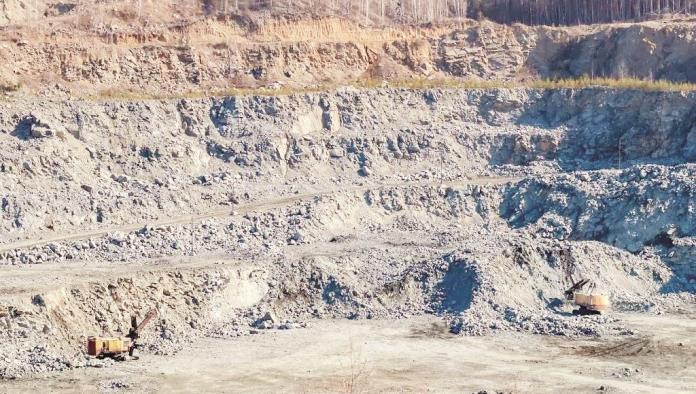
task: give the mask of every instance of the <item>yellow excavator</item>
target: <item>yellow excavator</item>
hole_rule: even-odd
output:
[[[572,311],[573,315],[598,315],[607,311],[610,307],[609,297],[602,294],[594,294],[593,292],[596,287],[592,281],[588,279],[582,279],[576,282],[573,279],[572,275],[569,276],[572,286],[564,292],[567,300],[572,301],[579,308]],[[583,289],[587,286],[589,291],[583,293]]]
[[[596,284],[589,279],[581,279],[576,281],[573,275],[577,270],[577,265],[571,249],[572,248],[568,247],[558,252],[558,258],[561,266],[565,273],[567,280],[572,286],[565,291],[565,297],[568,301],[572,301],[578,308],[573,310],[573,315],[598,315],[604,313],[610,309],[610,301],[608,296],[603,294],[595,294]],[[586,287],[587,291],[583,291]]]
[[[131,358],[138,346],[137,342],[140,336],[142,330],[157,314],[157,310],[153,308],[146,315],[139,325],[135,316],[131,316],[131,327],[126,337],[102,337],[92,336],[88,337],[87,346],[87,353],[92,356],[100,358],[112,358],[119,361],[126,360],[126,352]]]

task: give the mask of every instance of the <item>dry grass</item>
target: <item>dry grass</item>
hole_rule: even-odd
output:
[[[231,88],[215,90],[200,90],[169,94],[154,94],[143,91],[108,89],[100,91],[96,94],[85,97],[90,100],[105,101],[158,100],[165,100],[185,98],[190,99],[200,99],[208,97],[251,96],[285,96],[294,94],[324,92],[332,90],[337,88],[337,86],[329,85],[299,88],[279,87],[281,88]]]
[[[469,80],[451,79],[413,79],[398,81],[390,81],[386,83],[382,81],[365,81],[356,85],[371,88],[385,86],[413,89],[450,88],[457,89],[509,89],[522,88],[545,89],[572,89],[603,88],[623,90],[662,91],[696,91],[696,84],[690,83],[681,83],[662,80],[646,80],[635,78],[593,78],[584,76],[579,78],[551,80],[519,81],[484,80],[474,79]]]
[[[352,338],[350,338],[349,357],[348,375],[342,382],[341,392],[348,394],[357,394],[367,392],[367,381],[371,372],[367,366],[367,360],[363,359],[363,358],[360,350],[356,355]]]
[[[660,91],[696,91],[696,84],[692,83],[682,83],[663,80],[647,80],[635,78],[593,78],[585,76],[576,79],[544,80],[531,82],[528,87],[544,89],[578,89],[596,87],[600,87],[623,90]]]
[[[601,88],[624,90],[655,91],[660,92],[685,92],[696,91],[696,84],[690,83],[681,83],[662,80],[653,81],[634,78],[599,78],[582,77],[573,79],[522,81],[508,81],[471,79],[467,80],[451,78],[435,79],[418,78],[392,81],[370,79],[360,80],[350,84],[329,84],[307,87],[249,88],[231,88],[216,90],[200,90],[171,94],[153,94],[143,91],[107,89],[85,98],[92,100],[122,101],[139,100],[162,100],[183,98],[194,99],[209,97],[242,96],[256,95],[261,96],[285,96],[295,94],[312,93],[330,91],[347,85],[362,89],[392,88],[407,89],[513,89],[521,88],[542,89],[578,89]]]

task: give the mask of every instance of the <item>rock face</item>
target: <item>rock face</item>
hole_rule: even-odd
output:
[[[469,20],[464,23],[444,23],[430,27],[394,26],[387,28],[368,28],[349,21],[331,18],[250,24],[248,18],[240,17],[225,21],[202,18],[191,23],[184,38],[174,24],[150,23],[147,28],[135,29],[128,23],[114,21],[112,31],[89,30],[76,34],[85,26],[63,25],[68,19],[57,20],[50,32],[17,29],[3,34],[9,44],[0,48],[4,62],[0,82],[10,81],[23,85],[25,90],[36,89],[37,80],[42,93],[63,97],[112,97],[185,95],[193,91],[223,93],[226,89],[264,87],[275,89],[347,84],[367,80],[400,80],[414,78],[455,78],[492,80],[549,79],[585,76],[631,77],[696,82],[693,53],[696,49],[693,22],[647,22],[639,24],[598,26],[591,29],[506,25]],[[65,44],[55,46],[55,37]],[[23,19],[32,5],[27,3]],[[225,40],[221,41],[219,32],[224,32]]]
[[[393,89],[391,81],[430,79],[494,80],[500,83],[583,76],[635,77],[696,82],[694,21],[564,28],[504,25],[470,19],[424,25],[390,24],[381,28],[333,18],[302,19],[295,14],[222,15],[209,11],[215,2],[205,2],[205,13],[186,8],[194,3],[169,0],[141,2],[136,15],[131,1],[63,2],[0,0],[0,95],[0,380],[87,366],[106,367],[112,362],[86,358],[83,345],[88,335],[122,336],[129,330],[131,314],[140,317],[154,307],[159,314],[142,334],[143,352],[172,355],[200,336],[227,338],[304,327],[313,319],[392,319],[425,314],[436,314],[458,335],[482,335],[501,330],[565,336],[632,335],[631,324],[611,316],[576,318],[564,297],[570,274],[592,280],[598,291],[610,296],[614,310],[657,314],[696,304],[696,93],[598,89]],[[104,383],[103,389],[129,388],[117,380]]]
[[[261,198],[272,190],[292,189],[291,184],[277,186],[270,180],[291,170],[302,185],[304,174],[311,174],[320,183],[332,177],[361,178],[387,177],[420,161],[435,158],[436,166],[449,171],[441,176],[505,169],[511,173],[549,171],[554,165],[565,171],[615,169],[648,164],[693,163],[696,96],[692,94],[602,90],[598,89],[545,91],[529,90],[344,90],[323,94],[270,97],[233,97],[216,99],[106,103],[77,102],[68,106],[47,102],[39,106],[19,101],[0,111],[0,142],[18,149],[0,151],[1,163],[23,163],[18,167],[3,164],[0,240],[7,242],[40,232],[147,222],[156,217],[170,217]],[[546,216],[565,219],[547,229],[558,237],[600,240],[634,251],[674,225],[682,236],[692,236],[693,228],[687,225],[691,217],[690,166],[673,171],[671,167],[637,167],[617,177],[612,171],[586,172],[526,180],[507,193],[501,210],[513,227],[528,226]],[[684,198],[652,211],[663,219],[659,228],[652,226],[657,217],[642,223],[654,233],[642,234],[624,214],[635,207],[677,197]],[[4,255],[7,262],[34,262],[57,255],[51,248],[44,253]],[[297,227],[287,229],[282,239],[297,245],[304,242],[308,235]],[[588,204],[617,217],[606,223],[604,215],[580,219]],[[332,108],[340,122],[330,130],[322,126],[322,113]],[[621,211],[610,201],[618,195],[630,196]],[[365,198],[395,208],[390,201],[369,192]],[[60,131],[80,127],[80,138]],[[592,200],[584,188],[603,193]],[[87,246],[60,256],[78,256]],[[554,207],[562,191],[565,206]],[[666,188],[674,197],[656,192]],[[159,239],[167,245],[181,243]],[[150,231],[137,236],[151,238]],[[51,119],[51,125],[38,119]],[[63,138],[44,138],[56,134]]]
[[[23,271],[8,271],[0,288],[0,361],[0,376],[7,377],[53,371],[92,363],[73,350],[81,347],[81,336],[97,331],[118,335],[128,326],[129,313],[142,314],[155,305],[161,313],[145,337],[146,351],[166,354],[177,351],[197,336],[232,337],[303,326],[307,320],[321,318],[392,318],[429,313],[441,316],[457,334],[480,335],[502,330],[558,335],[631,334],[632,328],[610,316],[575,320],[561,297],[568,286],[562,252],[573,256],[575,275],[591,279],[611,297],[615,310],[659,312],[694,301],[695,214],[693,125],[696,121],[696,94],[591,89],[549,91],[529,89],[450,90],[344,89],[322,93],[269,96],[237,96],[196,99],[114,101],[7,101],[0,109],[0,145],[12,148],[0,150],[0,265],[32,264],[32,292],[22,291]],[[56,267],[70,267],[73,262],[82,267],[76,277],[54,279]],[[111,282],[102,282],[106,269]]]
[[[696,225],[693,219],[696,212],[696,190],[693,183],[696,169],[692,164],[674,167],[650,166],[636,167],[619,172],[605,171],[592,174],[583,173],[572,175],[549,176],[526,180],[508,189],[501,207],[501,214],[514,227],[534,228],[535,232],[549,238],[583,240],[597,240],[637,254],[645,248],[658,248],[669,261],[668,255],[681,249],[674,244],[676,240],[696,234]],[[685,258],[674,266],[686,286],[696,267],[693,259]]]
[[[386,89],[371,91],[343,90],[334,93],[277,97],[235,97],[215,99],[108,103],[78,102],[66,105],[47,102],[40,104],[19,101],[0,109],[0,142],[17,148],[0,152],[3,174],[0,240],[8,241],[43,228],[66,228],[151,220],[153,212],[165,216],[195,209],[211,209],[222,204],[237,204],[246,192],[234,185],[285,174],[289,170],[330,177],[327,170],[370,178],[389,174],[394,169],[434,157],[453,172],[481,171],[491,165],[527,168],[552,163],[567,171],[626,167],[636,164],[674,164],[695,162],[696,144],[692,125],[696,123],[696,96],[692,94],[605,90],[601,89],[543,91],[518,89],[512,90],[411,91]],[[327,107],[336,113],[330,130],[322,126],[321,117]],[[63,130],[80,128],[79,138]],[[250,192],[265,192],[262,184]]]
[[[511,224],[518,227],[534,224],[547,228],[553,234],[565,238],[598,240],[636,253],[647,245],[660,242],[662,236],[679,234],[690,235],[696,233],[696,226],[691,219],[696,209],[696,191],[693,186],[694,166],[667,167],[643,166],[622,171],[619,175],[608,171],[592,174],[552,176],[527,180],[508,190],[508,194],[501,207],[502,214]]]

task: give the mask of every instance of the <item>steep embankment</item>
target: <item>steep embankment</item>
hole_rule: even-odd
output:
[[[497,166],[514,175],[559,166],[563,170],[617,168],[640,164],[678,164],[696,161],[696,97],[692,94],[593,89],[548,91],[532,90],[442,90],[416,91],[383,89],[379,90],[343,90],[331,93],[274,97],[251,96],[214,99],[129,102],[8,102],[0,112],[0,141],[11,149],[0,151],[0,169],[3,175],[2,240],[6,242],[43,234],[120,225],[220,210],[255,199],[272,201],[262,197],[271,190],[292,197],[294,187],[305,187],[304,194],[311,195],[338,189],[343,182],[378,180],[381,185],[396,171],[409,177],[445,166],[444,180],[467,174],[507,174],[490,168]],[[280,177],[288,181],[268,183]]]
[[[222,217],[227,224],[230,215],[349,192],[370,194],[370,188],[403,185],[408,188],[446,184],[464,186],[457,178],[464,174],[521,176],[538,173],[550,174],[543,179],[531,179],[510,188],[500,212],[515,227],[534,225],[556,238],[600,240],[635,252],[665,233],[686,241],[693,235],[690,182],[667,176],[665,170],[639,169],[618,177],[616,172],[581,173],[573,182],[551,174],[558,166],[562,171],[614,169],[647,164],[674,165],[695,161],[694,96],[690,94],[591,89],[576,91],[503,90],[481,91],[342,90],[336,93],[279,97],[233,97],[224,99],[56,104],[19,102],[6,105],[0,116],[3,144],[16,148],[1,152],[3,260],[10,263],[75,259],[98,255],[104,259],[179,253],[181,233],[132,233],[147,223],[168,227]],[[208,241],[208,250],[225,249],[228,237],[244,239],[247,225],[230,225]],[[263,236],[283,244],[304,226],[299,222]],[[584,183],[593,188],[591,193],[562,185]],[[626,196],[619,209],[609,199]],[[649,181],[632,173],[657,174]],[[126,254],[121,245],[141,245]],[[550,203],[560,199],[559,194],[567,194],[561,206]],[[115,230],[134,235],[108,237]],[[677,211],[655,208],[665,203]],[[559,218],[551,229],[547,217]],[[688,243],[677,256],[688,255]],[[693,172],[688,165],[677,174]],[[673,244],[664,255],[679,249]],[[651,228],[649,235],[637,229]],[[653,205],[648,215],[645,204]],[[470,184],[492,182],[484,179]]]
[[[140,95],[168,96],[193,91],[222,91],[226,89],[264,86],[276,88],[285,86],[292,89],[341,84],[364,80],[397,80],[413,78],[457,78],[513,81],[546,78],[562,78],[584,76],[632,77],[696,82],[693,71],[695,46],[693,26],[690,22],[674,23],[650,22],[628,25],[601,25],[588,28],[567,28],[511,26],[469,20],[433,26],[418,27],[398,25],[381,28],[367,28],[346,20],[330,19],[289,21],[273,20],[255,26],[243,17],[223,22],[210,19],[191,20],[182,26],[164,24],[137,30],[125,28],[112,30],[90,29],[74,35],[79,26],[48,31],[40,29],[10,29],[3,33],[0,50],[5,65],[0,72],[0,81],[7,86],[22,85],[23,91],[77,96],[96,95],[119,96],[132,89]]]

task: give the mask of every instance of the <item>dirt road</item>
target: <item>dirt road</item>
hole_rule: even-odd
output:
[[[357,192],[386,187],[409,186],[429,186],[460,187],[466,185],[499,185],[518,181],[522,179],[518,177],[478,177],[473,179],[457,182],[422,181],[418,182],[397,182],[365,185],[347,186],[323,190],[309,191],[288,196],[266,199],[238,205],[233,208],[222,208],[193,214],[179,215],[173,215],[166,218],[154,221],[107,226],[85,231],[61,232],[61,234],[29,239],[0,245],[0,253],[18,249],[23,249],[43,245],[54,242],[82,240],[100,236],[115,232],[128,232],[140,229],[147,225],[155,227],[199,222],[207,219],[223,217],[235,214],[242,214],[250,212],[266,210],[317,197],[327,196],[337,192]]]
[[[171,358],[144,356],[141,360],[124,363],[105,369],[81,369],[38,380],[0,382],[0,391],[10,393],[34,390],[57,392],[85,392],[123,390],[135,392],[417,392],[476,392],[480,390],[512,392],[598,392],[629,393],[686,393],[696,391],[696,371],[691,367],[696,360],[696,342],[692,335],[696,330],[696,320],[681,315],[657,316],[623,314],[619,317],[637,324],[641,332],[638,336],[579,340],[523,334],[503,334],[485,337],[452,337],[437,318],[425,317],[391,321],[320,321],[305,329],[275,331],[229,340],[208,339],[198,342],[194,347]],[[616,351],[632,343],[643,344],[630,351]]]

